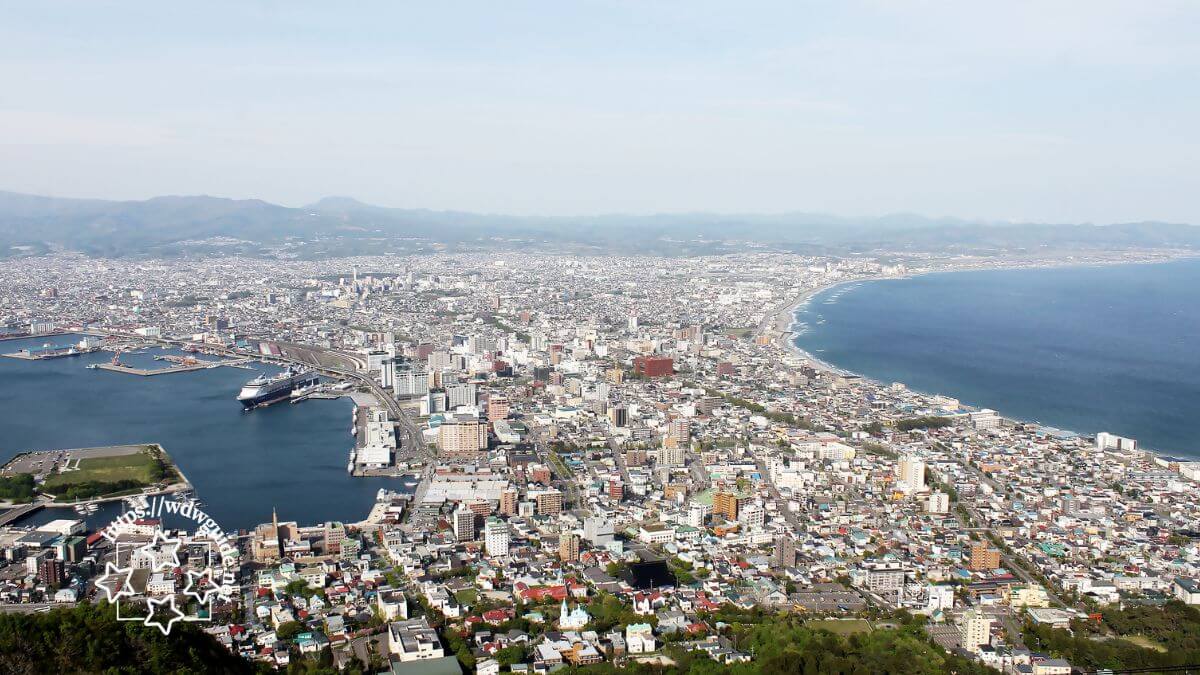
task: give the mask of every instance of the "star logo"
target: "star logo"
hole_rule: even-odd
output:
[[[207,605],[210,601],[212,596],[220,591],[221,587],[213,581],[211,568],[207,568],[199,572],[192,570],[187,571],[188,582],[184,590],[185,594],[193,597],[202,605]]]
[[[157,627],[164,635],[168,635],[174,623],[184,618],[185,614],[177,608],[174,594],[160,599],[148,599],[147,603],[151,613],[144,619],[144,625]]]
[[[132,572],[128,569],[121,568],[109,561],[105,568],[105,572],[95,581],[95,586],[103,591],[109,603],[113,603],[123,596],[132,596],[134,591],[129,582]]]
[[[178,555],[179,549],[182,543],[180,539],[167,537],[160,531],[156,531],[153,540],[135,552],[135,557],[144,557],[150,561],[150,570],[154,572],[173,569],[181,565]]]

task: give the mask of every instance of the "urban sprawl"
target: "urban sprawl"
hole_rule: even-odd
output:
[[[968,258],[833,259],[774,253],[685,258],[575,256],[488,252],[312,261],[235,258],[167,261],[109,260],[62,254],[11,260],[0,268],[0,319],[8,336],[87,333],[99,344],[168,343],[195,351],[312,369],[323,377],[326,394],[354,394],[356,439],[346,468],[355,475],[412,476],[416,491],[384,490],[361,522],[291,522],[282,504],[275,519],[239,536],[237,549],[212,577],[211,532],[176,532],[156,518],[125,519],[98,533],[69,517],[35,529],[16,523],[0,528],[0,601],[7,608],[145,597],[150,618],[202,608],[203,628],[244,658],[281,666],[331,650],[336,666],[355,659],[385,673],[421,660],[433,672],[548,672],[564,665],[665,661],[682,649],[727,664],[755,659],[726,636],[721,616],[758,609],[829,619],[924,614],[929,640],[1007,673],[1069,674],[1072,664],[1022,644],[1022,625],[1066,626],[1113,602],[1200,602],[1198,464],[1144,451],[1131,439],[1091,430],[1068,431],[1003,417],[994,411],[833,369],[791,346],[793,310],[819,290],[844,282],[1003,264]],[[232,569],[237,586],[220,595],[196,590]]]

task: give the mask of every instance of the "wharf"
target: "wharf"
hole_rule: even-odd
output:
[[[225,366],[239,366],[246,363],[251,359],[240,359],[231,361],[218,361],[202,362],[191,365],[177,365],[160,368],[144,369],[126,365],[116,365],[109,363],[93,364],[95,368],[112,372],[124,373],[141,376],[151,376],[194,371]]]
[[[17,359],[35,361],[75,357],[96,352],[97,348],[68,351],[40,354],[27,351],[23,351],[0,354],[0,356]]]

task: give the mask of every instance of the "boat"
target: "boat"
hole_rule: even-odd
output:
[[[311,385],[298,388],[291,391],[290,395],[292,399],[298,399],[309,395],[318,391],[318,385]]]
[[[292,392],[298,389],[315,386],[319,381],[319,375],[309,371],[301,371],[294,368],[289,368],[283,372],[273,377],[261,375],[246,383],[236,398],[243,406],[245,410],[267,405],[289,398]]]

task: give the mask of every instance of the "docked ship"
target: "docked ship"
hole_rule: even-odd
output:
[[[260,376],[245,384],[237,397],[246,410],[288,399],[293,391],[314,386],[319,383],[319,376],[314,373],[291,368],[273,377]]]

